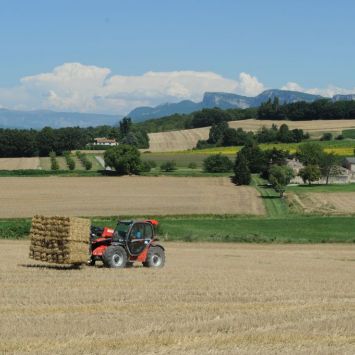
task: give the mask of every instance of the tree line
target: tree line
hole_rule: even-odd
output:
[[[113,138],[120,142],[130,144],[139,148],[149,148],[149,139],[147,133],[138,127],[134,126],[129,118],[125,118],[115,127],[109,126],[87,127],[89,128],[71,127],[55,129],[50,127],[46,127],[40,130],[0,129],[0,157],[20,157],[43,156],[48,156],[51,151],[57,155],[61,155],[67,151],[85,149],[87,145],[93,143],[95,137],[102,137]]]
[[[257,108],[237,109],[228,109],[224,110],[219,108],[209,108],[194,112],[190,114],[175,114],[155,119],[150,119],[143,122],[135,123],[134,125],[149,133],[156,132],[160,132],[195,128],[211,126],[218,123],[245,119],[256,118],[257,114]]]
[[[260,143],[298,143],[309,138],[309,134],[304,132],[302,129],[294,129],[290,130],[287,124],[282,124],[279,128],[273,124],[271,128],[263,127],[257,132],[245,132],[242,128],[234,129],[229,127],[227,122],[223,122],[212,125],[209,134],[209,138],[206,140],[199,140],[196,146],[197,149],[219,146],[240,146],[253,143],[253,142]]]
[[[276,97],[272,100],[270,99],[266,102],[261,104],[257,111],[257,118],[263,120],[263,119],[300,121],[303,120],[314,120],[323,119],[327,120],[346,119],[355,119],[355,101],[333,101],[330,99],[321,99],[310,103],[302,101],[291,103],[281,105],[278,98]]]

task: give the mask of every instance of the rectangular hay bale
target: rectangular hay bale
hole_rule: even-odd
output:
[[[52,217],[34,216],[32,219],[32,224],[30,234],[30,246],[29,257],[33,259],[51,263],[68,264],[77,264],[87,262],[89,255],[90,220],[76,217],[60,217],[56,216]]]

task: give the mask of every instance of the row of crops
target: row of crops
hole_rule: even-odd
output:
[[[88,157],[88,155],[79,151],[77,151],[74,156],[69,152],[65,152],[64,151],[63,156],[65,160],[66,166],[70,171],[74,171],[74,170],[79,168],[80,169],[84,168],[87,172],[88,171],[92,170],[93,166],[92,160]],[[55,171],[60,169],[60,165],[58,161],[58,157],[55,152],[51,152],[49,155],[50,161],[50,169],[54,171]]]

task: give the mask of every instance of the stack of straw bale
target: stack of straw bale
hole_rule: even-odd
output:
[[[88,260],[89,254],[90,220],[81,218],[71,217],[53,217],[35,216],[32,220],[32,225],[30,235],[31,240],[29,257],[34,259],[51,263],[68,264],[77,264],[84,263]]]

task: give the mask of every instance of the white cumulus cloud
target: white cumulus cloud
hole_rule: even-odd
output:
[[[299,83],[291,82],[286,83],[281,89],[285,90],[298,91],[316,95],[320,95],[326,97],[333,97],[334,95],[341,94],[343,95],[348,94],[354,94],[355,92],[355,87],[351,89],[347,89],[338,87],[333,85],[328,85],[327,87],[323,88],[305,88],[298,84]]]
[[[0,88],[0,107],[25,110],[40,109],[48,109],[60,111],[70,111],[125,114],[134,108],[140,106],[153,106],[167,102],[175,102],[186,99],[200,101],[205,92],[223,92],[234,93],[249,96],[254,96],[265,90],[266,86],[255,77],[242,71],[236,79],[226,78],[214,72],[184,71],[156,72],[150,71],[143,74],[134,76],[118,75],[107,68],[77,63],[66,63],[54,68],[51,72],[23,77],[17,86],[10,88]],[[330,85],[323,89],[316,88],[306,89],[294,82],[288,82],[281,89],[301,91],[326,96],[355,92],[355,89],[349,90]]]
[[[66,63],[55,68],[50,72],[21,78],[19,85],[13,88],[0,88],[0,104],[9,108],[26,109],[49,109],[69,111],[119,113],[123,114],[138,106],[145,105],[155,105],[167,102],[174,102],[185,99],[200,101],[205,91],[218,91],[229,92],[247,95],[255,95],[261,92],[265,87],[256,78],[246,73],[241,73],[238,80],[226,78],[213,72],[182,71],[160,72],[151,71],[137,76],[114,75],[109,68],[105,68],[77,63]]]

